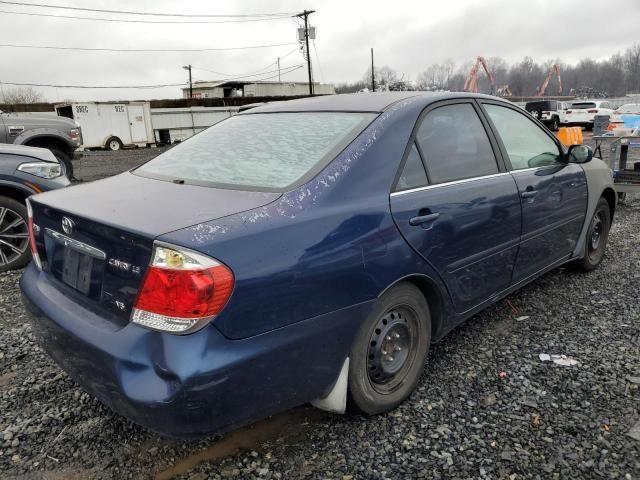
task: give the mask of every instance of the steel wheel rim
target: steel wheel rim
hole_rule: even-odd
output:
[[[602,212],[597,212],[594,216],[592,222],[590,231],[589,244],[589,256],[593,258],[593,254],[597,254],[602,243],[602,238],[604,234],[604,223],[602,217]]]
[[[400,387],[410,371],[415,361],[416,355],[416,346],[418,333],[417,324],[417,314],[407,304],[391,308],[381,316],[371,332],[367,354],[367,367],[368,379],[373,389],[382,394],[388,394]]]
[[[0,207],[0,266],[8,265],[12,263],[22,256],[27,251],[29,240],[28,229],[28,225],[21,215],[7,207]]]
[[[120,145],[119,144],[116,140],[112,140],[110,143],[110,149],[114,151],[116,151],[120,149]]]

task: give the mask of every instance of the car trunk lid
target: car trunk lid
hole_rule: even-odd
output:
[[[86,306],[107,311],[118,325],[128,321],[143,277],[151,257],[154,239],[169,232],[262,206],[279,198],[279,193],[252,192],[183,185],[140,177],[127,173],[114,178],[41,195],[31,200],[38,232],[36,241],[43,268],[60,287]]]

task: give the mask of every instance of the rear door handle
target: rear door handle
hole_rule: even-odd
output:
[[[521,197],[522,198],[524,199],[531,198],[535,197],[538,193],[538,191],[536,190],[527,190],[524,192],[522,192]]]
[[[413,226],[423,225],[423,224],[431,222],[436,220],[440,215],[440,213],[429,213],[431,214],[422,215],[414,217],[409,220],[410,225]]]

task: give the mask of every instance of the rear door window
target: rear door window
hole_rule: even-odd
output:
[[[176,181],[192,184],[274,191],[283,191],[305,181],[323,168],[363,130],[378,115],[373,113],[327,112],[305,112],[283,113],[261,113],[237,115],[214,125],[162,154],[135,170],[135,174],[163,180]]]
[[[486,103],[484,107],[502,140],[513,169],[517,170],[552,165],[561,161],[561,153],[557,144],[539,126],[524,115],[510,108]]]
[[[417,131],[416,140],[425,162],[430,183],[434,184],[488,175],[498,173],[498,167],[495,156],[486,132],[473,106],[469,103],[461,103],[439,107],[429,112],[423,119]]]

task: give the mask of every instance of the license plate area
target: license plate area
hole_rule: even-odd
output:
[[[49,269],[56,278],[72,288],[89,297],[99,299],[101,294],[106,254],[100,250],[54,231],[46,228],[47,239],[46,246]]]
[[[91,280],[93,269],[93,263],[94,259],[88,255],[79,252],[65,245],[63,252],[62,273],[62,279],[64,283],[78,290],[86,295],[90,295],[91,284]]]

